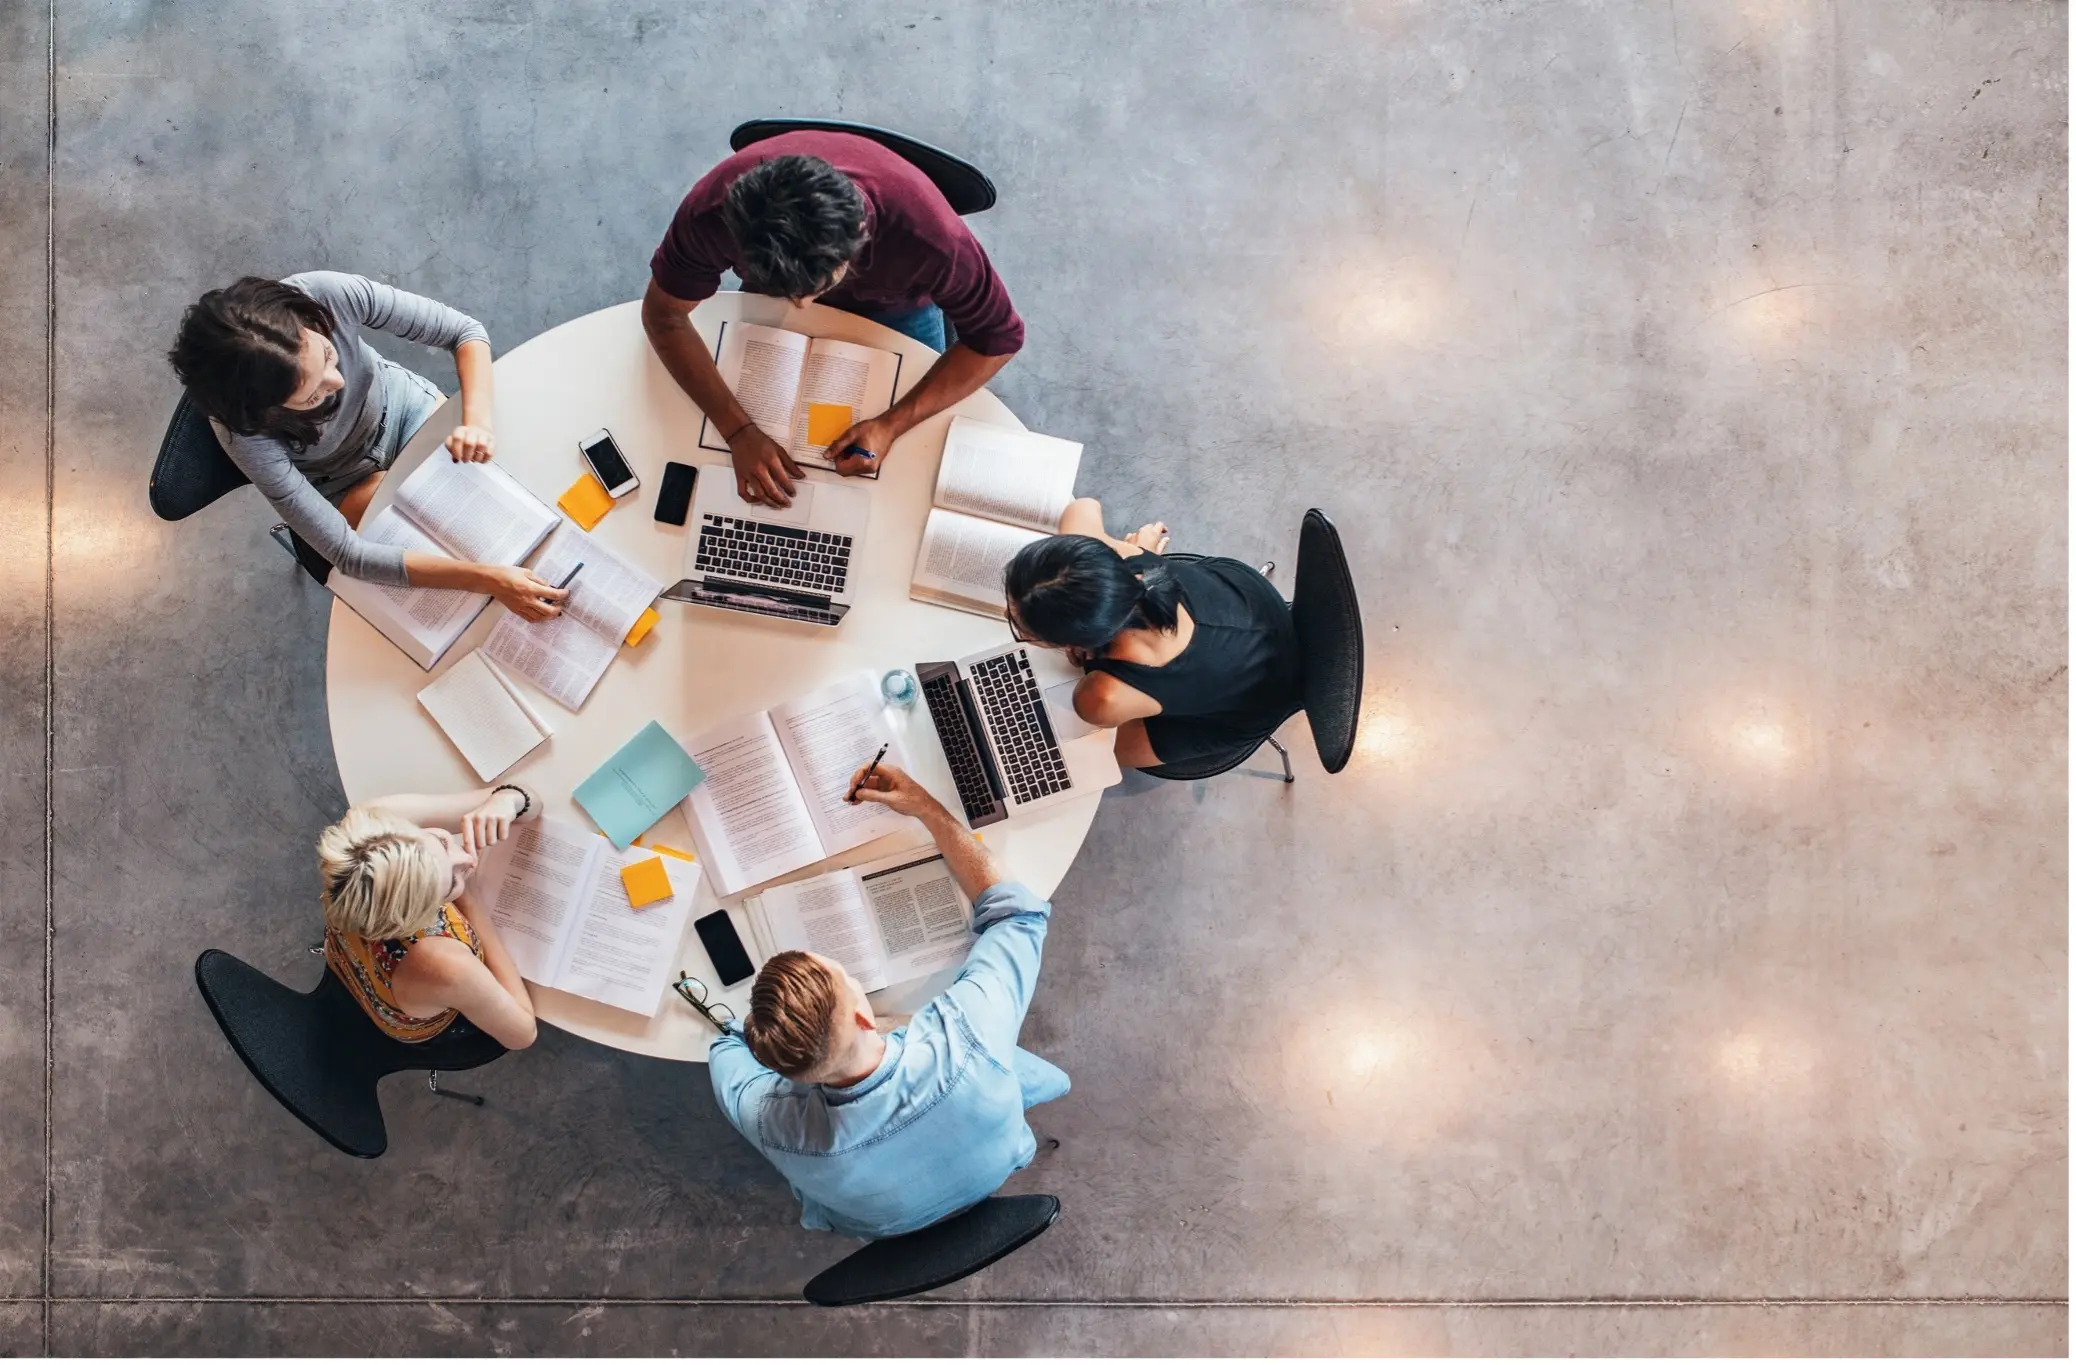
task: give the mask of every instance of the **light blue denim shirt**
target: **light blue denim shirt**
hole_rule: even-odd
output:
[[[1035,1156],[1035,1138],[1024,1116],[1026,1106],[1066,1092],[1065,1074],[1015,1045],[1038,976],[1051,907],[1021,883],[1004,882],[987,889],[974,905],[980,935],[956,981],[888,1036],[885,1056],[870,1077],[841,1088],[792,1082],[760,1064],[732,1028],[713,1043],[708,1061],[717,1100],[730,1121],[785,1177],[803,1206],[802,1227],[868,1238],[892,1236],[928,1225],[990,1195]]]

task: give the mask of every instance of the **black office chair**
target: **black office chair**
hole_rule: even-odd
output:
[[[1052,1195],[991,1196],[964,1212],[913,1233],[870,1243],[814,1277],[802,1290],[805,1300],[822,1307],[841,1307],[912,1296],[951,1284],[975,1273],[1035,1239],[1055,1222],[1060,1213],[1060,1201]]]
[[[865,124],[838,120],[762,118],[741,123],[730,135],[730,146],[734,152],[779,134],[804,130],[831,131],[852,134],[878,142],[917,167],[936,186],[956,213],[965,216],[985,211],[997,203],[997,191],[991,179],[972,164],[944,150],[896,132]]]
[[[1364,668],[1362,624],[1354,584],[1337,530],[1323,512],[1310,508],[1302,521],[1292,610],[1302,664],[1302,704],[1323,767],[1328,774],[1341,772],[1352,755],[1360,713]],[[1274,737],[1275,727],[1228,752],[1191,763],[1163,765],[1143,770],[1156,778],[1179,781],[1205,780],[1236,768],[1267,742],[1281,757],[1284,783],[1295,782],[1286,747]],[[1170,555],[1179,559],[1201,559],[1195,555]]]
[[[170,522],[184,519],[250,481],[223,449],[206,417],[184,392],[163,437],[150,479],[149,500],[153,513]],[[270,533],[320,585],[326,582],[332,566],[288,527],[277,524]]]
[[[506,1048],[463,1018],[428,1043],[405,1044],[382,1033],[328,968],[311,992],[296,992],[229,954],[212,948],[199,955],[194,970],[200,994],[240,1060],[277,1101],[326,1141],[351,1156],[370,1159],[383,1155],[388,1141],[376,1087],[381,1077],[400,1071],[427,1070],[430,1092],[481,1106],[483,1097],[441,1089],[438,1072],[468,1070],[485,1065],[504,1055]]]

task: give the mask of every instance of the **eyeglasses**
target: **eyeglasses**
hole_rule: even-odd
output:
[[[736,1020],[735,1012],[726,1002],[709,999],[710,989],[704,981],[681,972],[679,977],[673,984],[673,989],[686,1004],[698,1012],[718,1031]]]
[[[1005,610],[1004,616],[1012,635],[1012,639],[1019,643],[1037,643],[1037,641],[1023,629],[1014,614]]]

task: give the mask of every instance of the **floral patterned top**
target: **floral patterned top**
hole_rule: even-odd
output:
[[[393,974],[414,944],[431,935],[459,939],[480,961],[483,954],[471,924],[451,903],[442,907],[439,919],[427,930],[403,939],[371,940],[327,929],[325,944],[326,964],[347,988],[375,1024],[390,1037],[409,1043],[425,1042],[441,1034],[459,1015],[451,1008],[427,1019],[411,1015],[398,1006],[392,984]]]

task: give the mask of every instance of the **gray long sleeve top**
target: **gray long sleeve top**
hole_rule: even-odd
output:
[[[468,340],[489,341],[480,322],[442,303],[353,274],[319,271],[290,276],[284,281],[327,306],[335,320],[334,344],[343,381],[338,408],[315,443],[298,453],[275,437],[239,435],[218,429],[230,457],[269,501],[278,515],[338,571],[350,577],[396,586],[408,583],[402,548],[371,543],[360,536],[316,485],[344,473],[365,457],[366,447],[380,425],[385,392],[379,382],[381,359],[360,334],[369,327],[408,340],[453,351]]]

